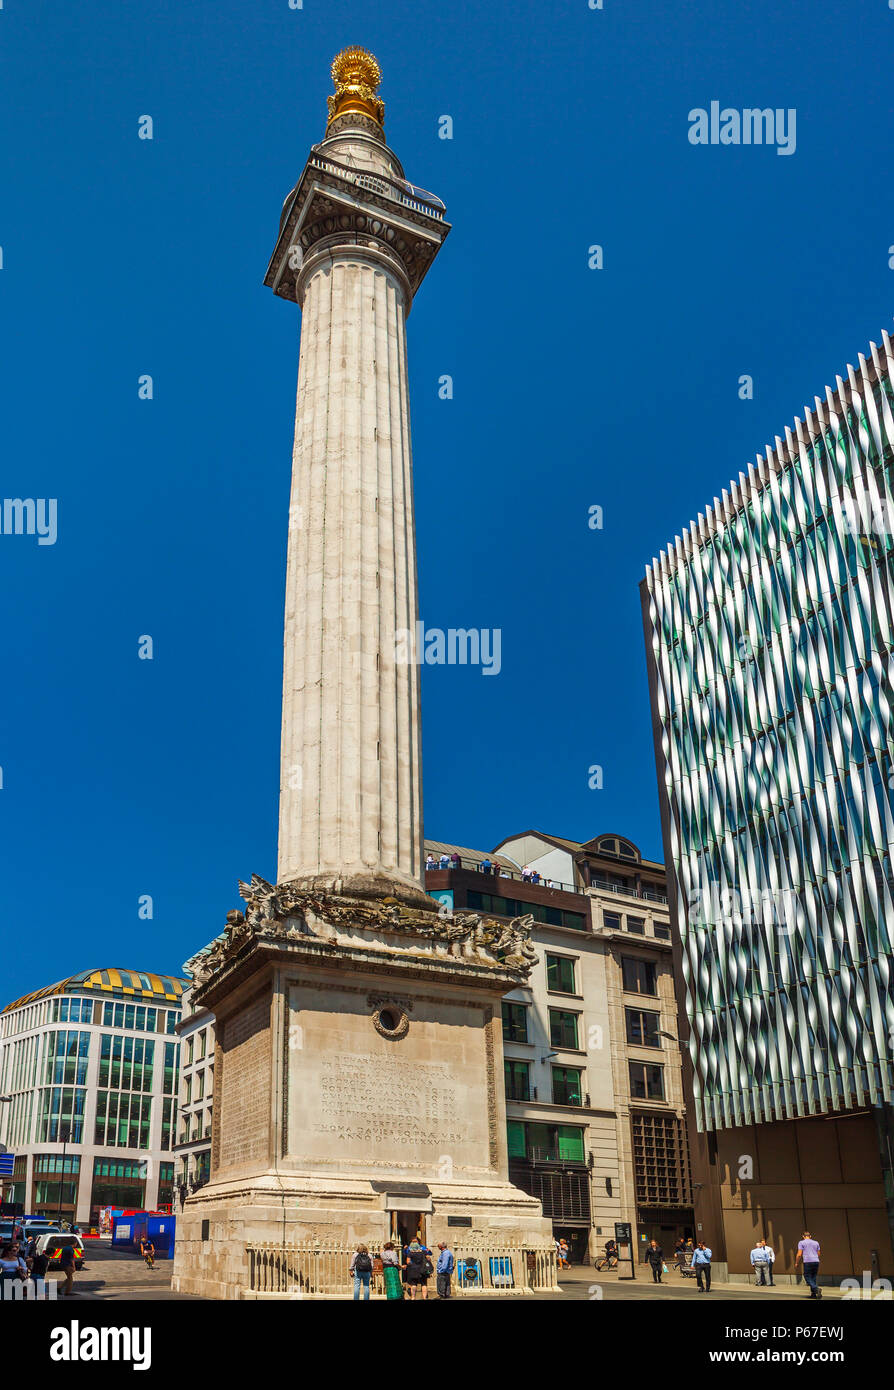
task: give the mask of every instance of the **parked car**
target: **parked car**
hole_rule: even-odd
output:
[[[75,1265],[78,1270],[82,1269],[85,1258],[85,1249],[80,1236],[62,1232],[46,1232],[39,1236],[37,1244],[37,1254],[46,1254],[49,1258],[49,1268],[60,1268],[60,1254],[63,1246],[70,1245],[75,1246]]]
[[[32,1238],[36,1239],[44,1235],[53,1233],[62,1234],[61,1229],[57,1223],[33,1222],[24,1226],[23,1231],[23,1237],[25,1242],[29,1242]]]

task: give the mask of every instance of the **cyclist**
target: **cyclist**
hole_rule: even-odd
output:
[[[140,1253],[146,1264],[149,1269],[154,1268],[155,1248],[154,1244],[148,1236],[144,1236],[141,1240],[140,1245]]]

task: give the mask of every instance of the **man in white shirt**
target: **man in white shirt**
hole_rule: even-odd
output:
[[[751,1251],[750,1260],[755,1273],[757,1286],[773,1286],[772,1266],[775,1255],[764,1239],[760,1239]]]

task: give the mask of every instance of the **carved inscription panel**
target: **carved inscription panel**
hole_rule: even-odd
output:
[[[483,1010],[479,1007],[414,1001],[407,1035],[395,1042],[378,1034],[366,996],[335,988],[325,992],[294,985],[290,992],[288,1063],[288,1157],[326,1167],[354,1171],[382,1168],[445,1181],[461,1171],[487,1171],[491,1157],[490,1129],[493,1109],[488,1103],[489,1072]]]

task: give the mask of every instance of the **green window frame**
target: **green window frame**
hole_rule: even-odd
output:
[[[572,957],[555,955],[547,953],[546,958],[547,988],[552,991],[572,994],[576,993],[575,981],[577,961]]]
[[[577,1050],[579,1046],[578,1037],[578,1026],[579,1014],[570,1011],[548,1008],[550,1043],[552,1047],[571,1048]]]

